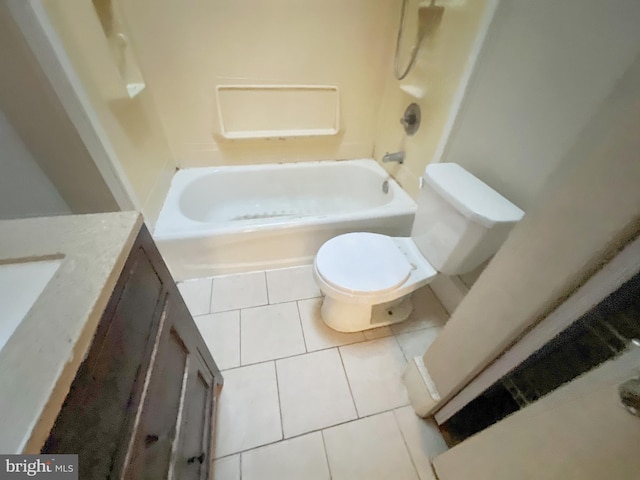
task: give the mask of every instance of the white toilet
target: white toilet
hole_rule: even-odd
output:
[[[428,283],[440,272],[446,275],[458,275],[472,271],[497,252],[512,227],[525,214],[522,210],[458,165],[451,163],[436,163],[427,166],[419,196],[411,237],[395,237],[363,232],[340,235],[329,240],[319,250],[314,261],[314,276],[324,296],[321,315],[325,323],[336,331],[354,332],[396,323],[406,319],[412,311],[411,293]]]

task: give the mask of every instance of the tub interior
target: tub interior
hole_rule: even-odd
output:
[[[417,205],[374,160],[347,160],[279,165],[265,165],[234,167],[208,167],[177,172],[154,232],[154,238],[174,277],[179,280],[234,273],[240,273],[310,264],[323,243],[340,234],[359,231],[409,237]],[[382,188],[386,181],[388,188]]]
[[[186,185],[180,196],[179,205],[181,213],[192,221],[207,223],[220,223],[256,219],[314,216],[349,213],[378,207],[389,203],[393,198],[394,190],[383,191],[383,179],[375,172],[365,168],[349,165],[343,165],[339,167],[317,166],[306,169],[282,165],[280,169],[270,168],[255,172],[239,171],[211,172],[194,179]],[[204,200],[212,197],[213,191],[217,201]]]

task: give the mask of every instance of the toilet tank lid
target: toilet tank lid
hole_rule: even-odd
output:
[[[500,223],[511,223],[519,221],[524,215],[523,211],[507,199],[457,164],[451,163],[434,163],[427,166],[424,176],[425,181],[446,200],[450,202],[459,212],[469,219],[477,222],[488,228]]]

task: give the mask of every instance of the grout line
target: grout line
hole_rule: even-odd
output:
[[[231,308],[223,310],[219,310],[214,312],[213,310],[211,313],[212,314],[225,313],[232,311],[239,310],[246,307],[243,307],[239,308]],[[249,306],[248,308],[250,308]]]
[[[236,310],[244,310],[262,307],[269,306],[269,304],[267,303],[264,303],[260,304],[252,305],[248,306],[234,307],[223,310],[219,310],[214,312],[213,311],[210,313],[223,313]]]
[[[213,309],[212,300],[213,302],[213,284],[214,280],[215,279],[211,278],[211,284],[209,298],[209,306],[208,311],[209,309],[209,314],[211,314]]]
[[[242,364],[236,367],[232,367],[220,371],[227,371],[234,370],[240,368],[257,365],[274,361],[287,359],[301,356],[306,355],[310,353],[315,353],[315,351],[311,352],[303,352],[295,354],[282,357],[270,358],[250,363]],[[335,348],[334,346],[329,348]],[[322,350],[327,350],[326,348]]]
[[[402,354],[405,359],[406,362],[410,362],[410,360],[402,347],[401,343],[400,342],[397,337],[397,335],[393,335],[393,337]]]
[[[281,402],[280,393],[280,389],[276,362],[275,360],[273,361],[276,379],[276,386],[278,397],[278,410],[280,419],[281,433],[281,437],[280,441],[284,440],[285,439],[283,423],[282,407]]]
[[[397,337],[397,335],[388,335],[390,336],[375,338],[370,340],[365,338],[361,340],[356,341],[342,345],[337,345],[329,346],[310,351],[307,351],[281,357],[271,358],[245,364],[242,364],[235,367],[231,367],[220,371],[222,372],[244,367],[256,365],[267,362],[292,358],[336,348],[348,347],[368,342],[372,342],[392,337]],[[434,327],[426,327],[428,328],[417,329],[410,332],[403,332],[406,333],[412,333],[428,329]],[[405,357],[404,352],[400,346],[401,351]],[[238,309],[241,311],[246,309]],[[240,312],[241,317],[242,319],[242,314]],[[217,313],[223,313],[222,311]],[[304,331],[303,333],[303,339],[304,337]]]
[[[238,337],[239,347],[239,363],[237,367],[231,367],[234,368],[240,368],[242,365],[242,309],[238,309],[238,323],[239,333]]]
[[[262,271],[262,273],[264,277],[265,287],[267,299],[267,305],[269,305],[271,304],[270,300],[269,291],[269,284],[267,276],[266,271]]]
[[[239,480],[242,480],[243,474],[243,467],[242,469],[243,463],[243,453],[241,452],[237,455],[239,455]]]
[[[310,353],[307,346],[306,337],[304,332],[304,328],[302,323],[300,309],[299,305],[299,301],[296,301],[296,305],[298,314],[298,318],[300,325],[302,333],[303,341],[305,348],[306,353]]]
[[[347,381],[348,386],[352,401],[356,414],[358,418],[361,418],[355,400],[348,375],[345,367],[340,347],[336,347],[336,348],[338,352],[345,377]]]
[[[400,432],[404,445],[417,476],[419,478],[421,477],[417,467],[416,463],[410,450],[408,444],[405,434],[398,420],[396,409],[393,412],[393,416],[397,427]]]
[[[320,433],[322,439],[323,447],[325,455],[325,460],[326,460],[329,473],[329,478],[330,480],[334,477],[331,471],[331,466],[329,461],[328,454],[326,446],[326,441],[324,435],[324,430],[321,430]]]
[[[344,425],[388,413],[393,413],[395,410],[409,406],[411,404],[405,404],[407,405],[396,406],[389,409],[348,420],[335,424],[294,435],[290,437],[284,437],[280,439],[243,450],[230,453],[224,456],[214,458],[215,461],[230,457],[236,455],[247,453],[261,448],[277,444],[282,442],[291,440],[315,433],[319,432],[321,433],[326,430]]]
[[[269,303],[269,305],[279,305],[279,304],[295,302],[299,301],[315,299],[320,299],[324,297],[321,295],[315,295],[313,296],[298,298],[291,299],[279,301],[277,302]]]

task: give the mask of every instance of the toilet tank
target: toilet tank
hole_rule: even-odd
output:
[[[451,163],[435,163],[427,166],[424,176],[424,181],[419,193],[417,210],[412,231],[412,238],[422,253],[435,269],[447,275],[460,275],[474,270],[498,251],[511,229],[524,215],[523,211],[490,187],[458,165]]]

